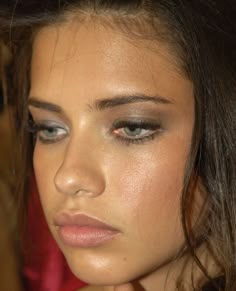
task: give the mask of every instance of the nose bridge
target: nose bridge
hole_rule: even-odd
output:
[[[104,191],[105,183],[102,171],[101,162],[101,157],[97,151],[95,153],[95,148],[88,143],[85,138],[79,139],[71,138],[63,154],[62,161],[59,167],[55,176],[54,183],[58,191],[65,194],[73,194],[86,193],[92,196],[96,196],[100,194]]]

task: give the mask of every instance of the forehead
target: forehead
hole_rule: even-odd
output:
[[[34,42],[31,73],[32,89],[41,95],[62,96],[65,89],[67,94],[81,94],[85,95],[89,98],[92,91],[103,96],[110,95],[112,91],[116,90],[116,93],[121,93],[123,87],[131,89],[139,87],[153,90],[163,88],[167,81],[173,86],[177,86],[185,85],[186,91],[191,88],[190,82],[186,80],[180,68],[177,64],[177,57],[171,53],[169,47],[163,42],[147,40],[139,38],[131,37],[120,30],[102,25],[101,22],[91,21],[80,21],[72,20],[64,23],[51,26],[42,29],[37,35]],[[169,92],[163,92],[164,95]]]

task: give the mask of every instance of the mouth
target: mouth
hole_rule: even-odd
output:
[[[89,216],[83,214],[79,214],[60,213],[54,218],[54,223],[57,228],[58,234],[61,240],[65,245],[73,247],[88,248],[95,247],[106,243],[114,239],[120,232],[120,231],[105,223],[99,220]]]

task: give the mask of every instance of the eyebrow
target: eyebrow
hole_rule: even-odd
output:
[[[28,105],[37,108],[57,113],[62,113],[62,111],[63,111],[61,107],[55,104],[49,102],[43,101],[35,97],[30,97],[28,101]]]
[[[172,104],[172,101],[166,98],[159,96],[149,96],[142,94],[143,95],[136,94],[138,95],[124,96],[117,96],[113,98],[104,99],[100,100],[96,100],[94,104],[94,107],[99,110],[103,110],[109,108],[125,105],[133,103],[146,102],[152,102],[156,104]]]
[[[150,96],[142,94],[140,95],[118,96],[112,97],[114,98],[100,99],[96,100],[92,105],[88,104],[88,107],[93,110],[94,109],[101,111],[107,109],[115,107],[129,104],[134,103],[147,102],[151,102],[157,104],[173,104],[173,103],[170,99],[160,96]],[[57,113],[62,113],[63,111],[61,107],[53,103],[48,102],[40,100],[39,98],[34,97],[30,97],[28,101],[28,105],[31,106],[41,109]]]

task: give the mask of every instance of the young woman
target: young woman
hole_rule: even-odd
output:
[[[29,1],[25,0],[15,5],[11,20],[10,42],[13,54],[11,93],[15,96],[17,104],[17,130],[21,139],[19,164],[22,173],[19,177],[18,192],[25,193],[31,161],[46,219],[52,234],[63,253],[72,271],[77,277],[91,285],[86,290],[145,290],[149,291],[176,290],[225,290],[232,291],[236,289],[236,242],[235,185],[236,181],[235,120],[236,25],[235,20],[236,6],[233,0],[197,1],[140,1]],[[27,198],[25,194],[18,199],[23,203]]]

